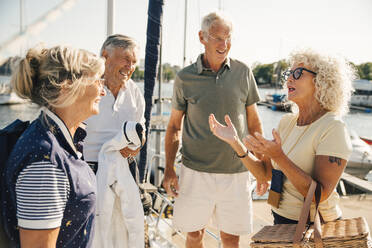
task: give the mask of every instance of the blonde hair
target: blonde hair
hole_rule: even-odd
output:
[[[355,70],[350,63],[340,56],[334,56],[321,53],[308,48],[294,51],[290,55],[289,61],[291,65],[296,64],[302,64],[307,68],[317,73],[313,80],[315,85],[315,98],[325,110],[335,113],[342,116],[349,111],[349,103],[353,88],[352,83],[356,78]]]
[[[21,98],[28,99],[37,104],[48,108],[65,107],[74,103],[77,97],[83,94],[87,85],[93,83],[93,80],[87,80],[92,77],[99,78],[104,72],[104,60],[92,53],[85,50],[62,46],[57,46],[49,49],[38,46],[28,50],[26,57],[21,59],[13,72],[11,82],[12,86],[15,91]]]

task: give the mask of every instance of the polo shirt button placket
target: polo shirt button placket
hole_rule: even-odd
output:
[[[220,87],[222,87],[222,81],[220,79],[220,74],[217,74],[216,79],[216,85]]]

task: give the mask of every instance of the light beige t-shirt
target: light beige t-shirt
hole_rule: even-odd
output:
[[[288,114],[283,117],[279,124],[278,131],[280,135],[282,143],[282,148],[284,152],[294,164],[310,175],[312,174],[316,155],[322,155],[333,156],[347,160],[352,152],[352,147],[349,135],[344,123],[341,118],[331,112],[327,112],[321,118],[307,126],[297,126],[297,122],[298,114]],[[299,219],[300,213],[303,205],[304,197],[299,193],[291,182],[286,178],[284,181],[282,195],[279,208],[271,208],[274,212],[284,217],[295,220]],[[321,214],[325,221],[330,221],[338,218],[342,215],[339,205],[339,196],[335,190],[326,201],[320,202],[319,209]],[[311,209],[311,218],[314,218],[314,203]],[[272,161],[274,169],[280,169],[276,163]]]

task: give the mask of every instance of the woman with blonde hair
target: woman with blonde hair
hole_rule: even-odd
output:
[[[245,147],[239,139],[229,117],[225,117],[226,126],[219,123],[212,113],[209,118],[211,131],[220,139],[230,144],[245,165],[257,179],[266,181],[271,180],[271,187],[268,201],[272,206],[272,211],[274,218],[274,224],[297,223],[304,200],[312,180],[318,181],[322,190],[319,208],[321,215],[326,222],[340,218],[342,214],[338,203],[339,197],[335,189],[338,182],[345,168],[349,156],[352,150],[350,139],[344,123],[341,118],[348,110],[348,104],[352,90],[352,82],[354,78],[354,71],[349,63],[343,59],[322,54],[309,49],[293,52],[290,57],[291,68],[283,74],[288,92],[288,98],[298,106],[298,112],[284,115],[277,129],[272,131],[274,139],[270,141],[257,133],[249,135],[244,140]],[[257,159],[250,151],[263,154],[263,160]]]
[[[4,172],[5,179],[3,183],[5,203],[3,217],[7,234],[14,241],[17,246],[26,247],[91,247],[92,241],[96,201],[96,184],[95,175],[87,164],[82,159],[82,150],[81,143],[86,134],[81,127],[82,122],[92,115],[99,113],[99,104],[101,97],[105,95],[101,77],[104,71],[104,60],[87,51],[68,47],[58,46],[49,49],[38,47],[29,50],[25,58],[21,59],[13,74],[11,81],[13,88],[20,97],[30,100],[41,107],[41,115],[33,121],[18,140],[11,153]]]

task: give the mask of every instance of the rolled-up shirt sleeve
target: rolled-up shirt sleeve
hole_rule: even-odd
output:
[[[64,171],[49,161],[33,162],[26,166],[20,173],[17,180],[15,189],[16,193],[17,213],[18,226],[25,229],[51,229],[60,227],[70,190],[70,187],[68,179]]]

